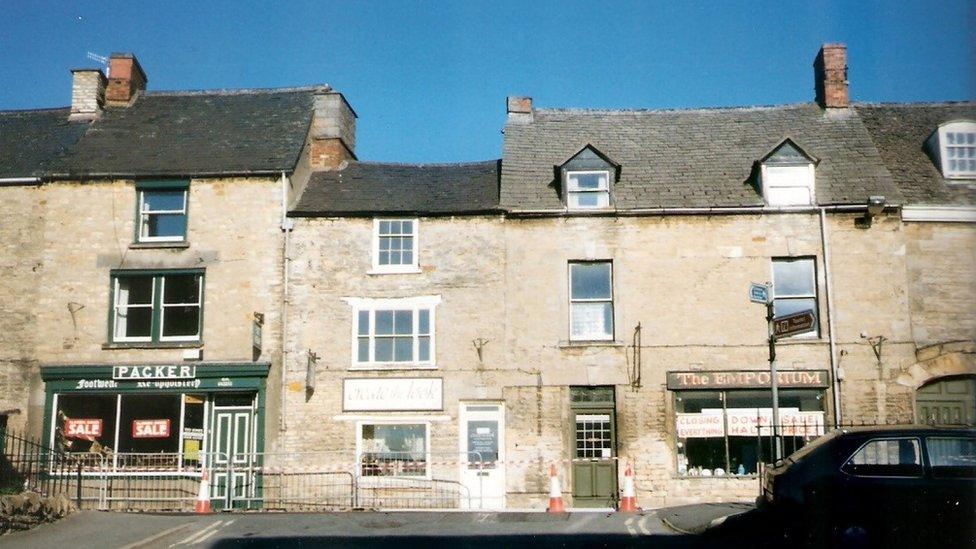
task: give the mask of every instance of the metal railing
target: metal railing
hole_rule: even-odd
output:
[[[80,508],[97,508],[100,497],[100,484],[85,474],[87,462],[100,458],[90,454],[73,455],[52,450],[42,444],[39,439],[11,430],[0,430],[0,495],[30,491],[46,496],[62,495],[72,500]]]
[[[177,453],[120,453],[62,452],[45,447],[36,439],[11,432],[2,432],[0,438],[0,493],[34,491],[47,495],[65,494],[81,508],[111,510],[190,511],[199,493],[204,470],[208,473],[211,504],[218,509],[271,510],[292,511],[397,508],[425,509],[480,508],[483,477],[474,475],[469,479],[479,487],[473,495],[460,477],[463,470],[479,473],[492,467],[492,462],[482,462],[480,455],[472,453],[465,459],[456,453],[378,452],[356,455],[352,452],[264,453],[225,454],[200,452],[192,462]]]

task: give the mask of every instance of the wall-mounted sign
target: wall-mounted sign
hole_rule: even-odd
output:
[[[102,419],[66,419],[64,426],[64,433],[67,438],[91,440],[102,436],[103,430],[103,423]]]
[[[252,347],[259,355],[262,350],[263,336],[264,313],[255,312],[252,324]]]
[[[170,435],[170,419],[146,419],[142,420],[132,420],[132,438],[140,439],[153,438],[168,438]]]
[[[439,378],[391,378],[387,379],[345,379],[343,387],[343,411],[422,411],[443,409],[442,390],[443,379]]]
[[[196,375],[196,366],[192,365],[164,365],[160,366],[113,366],[113,379],[120,380],[143,380],[166,379],[193,379]]]
[[[771,375],[769,371],[755,370],[757,371],[723,371],[669,372],[667,376],[667,387],[671,390],[694,389],[725,389],[748,388],[770,388]],[[800,388],[826,388],[828,384],[827,370],[788,370],[777,372],[778,387],[783,388],[787,387]]]

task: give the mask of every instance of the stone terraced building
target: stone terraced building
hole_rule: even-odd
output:
[[[628,465],[635,473],[638,500],[644,507],[755,496],[758,463],[771,460],[772,399],[766,306],[750,302],[750,283],[770,284],[775,316],[812,311],[811,323],[776,342],[780,419],[787,451],[840,423],[976,422],[976,103],[862,104],[849,102],[845,47],[827,43],[814,61],[815,101],[785,106],[679,110],[588,110],[537,108],[528,97],[509,97],[501,159],[462,164],[399,164],[359,161],[354,154],[355,112],[332,88],[153,93],[133,56],[115,55],[107,83],[99,71],[75,71],[71,109],[0,113],[0,220],[3,316],[0,322],[0,416],[8,425],[27,426],[53,444],[181,454],[177,467],[205,452],[268,452],[350,472],[365,488],[443,482],[468,495],[457,504],[485,508],[543,508],[548,497],[548,470],[555,466],[571,506],[614,506]]]

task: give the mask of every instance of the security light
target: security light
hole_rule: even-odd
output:
[[[867,210],[864,216],[855,220],[855,225],[857,228],[866,229],[871,227],[873,218],[882,213],[886,205],[886,200],[885,196],[879,195],[874,195],[869,197],[866,204]]]

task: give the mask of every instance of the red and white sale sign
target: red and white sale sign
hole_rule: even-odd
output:
[[[168,438],[170,435],[170,419],[149,419],[147,420],[134,420],[132,423],[132,438]]]
[[[65,419],[64,432],[66,437],[69,438],[92,440],[101,436],[103,432],[103,421],[100,419]]]

